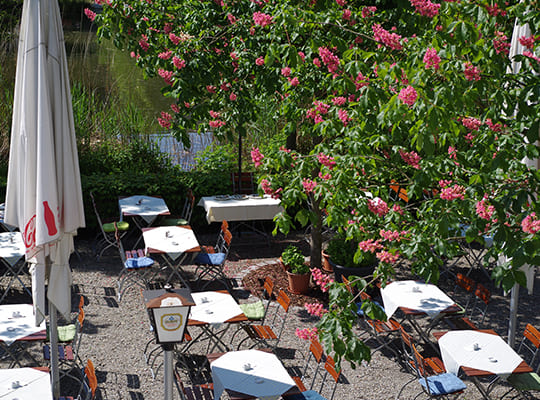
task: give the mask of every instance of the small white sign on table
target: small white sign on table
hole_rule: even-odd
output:
[[[211,291],[204,292],[192,292],[191,294],[196,306],[192,307],[189,317],[194,320],[214,324],[222,323],[243,313],[241,309],[235,300],[230,294]]]
[[[211,368],[214,385],[214,398],[219,399],[223,391],[227,389],[256,397],[260,399],[270,400],[277,399],[284,393],[295,385],[294,381],[287,372],[280,360],[274,354],[257,350],[244,350],[242,351],[235,351],[226,353],[211,363]]]
[[[33,314],[33,306],[29,304],[11,304],[9,305],[0,305],[0,321],[3,321],[0,325],[0,340],[9,345],[10,345],[18,339],[22,338],[46,329],[45,320],[38,326],[35,325],[35,318]]]
[[[136,195],[120,199],[119,204],[121,214],[120,217],[122,219],[124,215],[133,215],[140,216],[149,225],[156,219],[158,215],[166,215],[170,214],[169,210],[165,202],[162,198],[156,197]]]
[[[389,284],[380,290],[383,301],[386,314],[389,319],[399,307],[402,307],[423,312],[429,316],[434,317],[449,307],[456,303],[436,286],[434,285],[411,280],[404,281],[396,281]]]
[[[510,375],[514,370],[523,360],[500,336],[484,332],[468,330],[446,332],[438,341],[442,358],[447,371],[457,375],[460,366],[462,366],[490,372],[497,375]]]
[[[11,369],[0,369],[0,398],[23,400],[53,400],[50,378],[49,373],[32,368],[15,368]]]

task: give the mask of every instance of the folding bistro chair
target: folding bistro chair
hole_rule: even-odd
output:
[[[191,188],[188,188],[187,194],[184,203],[182,211],[178,218],[165,218],[161,223],[162,226],[182,226],[190,224],[192,214],[195,203],[195,197]]]
[[[414,344],[412,344],[412,348],[414,360],[414,378],[403,385],[397,395],[395,400],[398,400],[405,387],[411,383],[416,381],[421,385],[423,393],[430,398],[434,398],[441,397],[445,398],[451,395],[459,395],[466,387],[465,383],[456,376],[450,373],[439,373],[431,374],[424,357],[419,352]],[[416,399],[421,393],[415,397]]]
[[[298,385],[302,392],[288,395],[283,395],[283,400],[333,400],[341,374],[336,369],[334,360],[329,356],[325,358],[324,369],[319,369],[318,375],[320,378],[318,384],[319,389],[316,392],[313,388],[316,384],[314,379],[309,390],[301,390],[304,388]],[[332,384],[327,384],[329,375],[332,379]],[[323,397],[322,393],[329,393],[328,397]]]
[[[403,327],[401,330],[401,337],[403,349],[404,358],[403,363],[410,372],[414,373],[416,369],[415,362],[415,358],[413,346],[417,346],[412,336],[406,332]],[[438,374],[446,372],[443,361],[438,357],[434,357],[430,356],[422,355],[424,359],[425,365],[429,370],[431,374]]]
[[[503,398],[513,391],[517,391],[516,397],[535,399],[540,395],[540,331],[530,324],[527,324],[522,339],[518,348],[517,352],[522,355],[526,354],[530,357],[527,362],[530,367],[534,369],[534,365],[538,363],[534,372],[529,373],[515,374],[510,375],[507,380],[511,387],[511,389],[500,398]],[[530,392],[539,392],[534,394]]]
[[[77,400],[95,400],[98,387],[97,378],[95,373],[95,369],[92,360],[88,359],[83,371],[83,381],[78,395]]]
[[[228,279],[223,270],[226,261],[228,256],[233,236],[227,227],[225,227],[226,221],[223,223],[215,247],[201,247],[202,252],[197,255],[193,261],[196,266],[195,273],[200,284],[206,277],[211,278],[203,284],[200,288],[201,290],[207,287],[212,281],[222,281],[227,288],[231,289]]]
[[[175,384],[181,400],[214,400],[213,386],[212,384],[208,384],[189,386],[184,386],[184,385],[178,372],[175,370],[174,372]]]
[[[265,324],[256,324],[242,325],[241,327],[247,335],[243,340],[241,340],[237,347],[238,350],[246,340],[251,339],[254,344],[248,348],[253,348],[257,346],[265,348],[270,348],[275,349],[279,343],[288,315],[291,302],[289,296],[282,290],[280,290],[276,299],[277,304],[273,308],[273,309],[268,316]]]
[[[146,289],[159,272],[159,269],[155,268],[155,263],[153,259],[146,256],[143,249],[131,250],[126,251],[124,250],[119,234],[117,237],[117,245],[122,263],[123,267],[117,279],[118,291],[118,301],[121,301],[121,299],[126,290],[134,286],[140,287],[142,289]]]
[[[94,196],[92,192],[90,192],[91,201],[101,234],[98,234],[95,239],[95,253],[98,260],[107,249],[111,247],[118,247],[116,236],[120,234],[120,239],[126,235],[129,229],[129,223],[124,221],[113,221],[106,223],[103,222],[98,211]]]

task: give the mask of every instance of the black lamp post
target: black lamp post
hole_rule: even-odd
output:
[[[164,368],[165,400],[173,400],[173,353],[174,345],[183,341],[186,328],[191,307],[195,305],[191,296],[189,289],[171,289],[170,287],[165,289],[144,291],[143,294],[151,324],[156,338],[156,343],[161,345],[164,351]]]

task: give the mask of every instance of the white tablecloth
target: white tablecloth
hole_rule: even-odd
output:
[[[234,299],[230,294],[211,291],[207,291],[205,292],[194,292],[191,294],[196,306],[192,307],[191,309],[189,318],[194,320],[213,324],[222,323],[243,313],[241,309]]]
[[[121,220],[124,215],[136,215],[142,217],[149,225],[156,219],[158,215],[165,215],[169,214],[169,210],[165,202],[162,198],[138,195],[119,199],[120,215]]]
[[[434,317],[447,308],[456,303],[450,298],[435,285],[410,280],[408,281],[398,281],[390,283],[386,287],[381,289],[381,294],[383,301],[386,314],[389,319],[399,307],[408,308],[426,313],[429,317]]]
[[[224,389],[228,389],[259,398],[268,400],[275,399],[295,385],[295,383],[286,370],[281,362],[274,354],[256,350],[244,350],[238,351],[228,352],[211,363],[211,368],[214,385],[214,393],[215,399],[219,399]],[[247,363],[251,369],[246,370]]]
[[[175,260],[186,251],[199,246],[199,244],[194,233],[191,229],[174,226],[170,226],[168,227],[161,227],[151,228],[143,231],[143,238],[145,243],[146,253],[148,253],[148,248],[150,248],[167,253],[173,260]]]
[[[13,266],[24,256],[25,252],[25,247],[23,242],[22,233],[18,232],[4,232],[0,233],[0,258],[4,259],[9,265]]]
[[[451,331],[446,333],[438,341],[443,362],[447,371],[457,375],[460,366],[464,366],[490,372],[499,375],[510,375],[514,370],[523,360],[500,336],[488,333],[470,330],[463,330],[461,331]],[[474,343],[478,344],[478,351],[474,347]]]
[[[0,340],[9,345],[18,339],[46,329],[45,322],[44,320],[39,326],[35,327],[35,318],[33,314],[33,306],[29,304],[12,304],[8,305],[0,305]]]
[[[15,368],[11,369],[0,369],[0,398],[23,400],[53,400],[52,392],[49,373],[31,368]]]
[[[0,203],[0,225],[2,225],[6,230],[11,232],[18,228],[17,227],[7,224],[4,221],[5,205],[4,203]]]
[[[256,194],[251,196],[244,196],[238,199],[232,197],[222,198],[218,196],[206,197],[201,198],[198,205],[203,206],[206,212],[208,223],[215,222],[220,222],[224,220],[229,221],[269,220],[273,220],[274,216],[283,211],[282,207],[279,199],[273,199],[269,196],[260,197]]]

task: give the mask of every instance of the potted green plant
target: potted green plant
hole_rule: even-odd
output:
[[[281,257],[282,263],[286,269],[289,285],[289,291],[292,293],[299,294],[306,293],[309,288],[311,274],[310,273],[309,265],[306,263],[305,258],[299,248],[293,245],[290,245],[282,252]]]
[[[342,276],[348,277],[351,275],[363,277],[371,275],[378,263],[374,253],[369,252],[365,252],[358,248],[357,242],[347,239],[341,235],[337,235],[329,241],[328,245],[325,251],[328,255],[335,274],[335,278],[337,282],[342,282]]]

